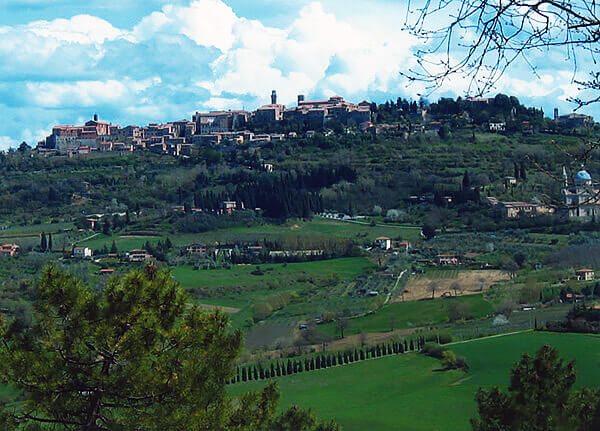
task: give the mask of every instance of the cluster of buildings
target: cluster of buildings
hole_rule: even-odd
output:
[[[93,119],[80,126],[63,125],[54,127],[51,135],[38,145],[39,150],[73,154],[83,154],[95,151],[106,152],[110,151],[127,152],[143,150],[178,156],[188,156],[193,154],[194,148],[206,145],[264,144],[264,143],[298,137],[297,131],[286,134],[276,133],[259,133],[282,122],[298,130],[304,130],[309,137],[317,130],[323,129],[329,120],[335,120],[345,126],[354,127],[371,122],[371,111],[369,102],[363,102],[357,105],[346,101],[341,97],[337,96],[324,100],[306,101],[302,95],[298,96],[298,106],[290,107],[277,103],[277,93],[273,91],[270,104],[265,105],[252,112],[242,110],[216,111],[205,113],[196,112],[190,121],[184,120],[164,124],[152,123],[145,127],[132,125],[124,127],[103,122],[95,114]]]
[[[595,184],[589,172],[583,169],[576,173],[571,180],[563,167],[562,205],[554,206],[539,202],[517,202],[501,201],[494,197],[485,197],[486,202],[494,208],[504,219],[514,219],[524,216],[533,217],[543,215],[561,214],[567,217],[571,220],[581,222],[600,222],[600,186]],[[507,187],[516,183],[515,177],[506,177],[503,184]]]

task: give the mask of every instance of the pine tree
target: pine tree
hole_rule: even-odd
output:
[[[47,248],[47,241],[46,236],[44,232],[42,232],[41,237],[40,244],[40,248],[42,252],[45,252]]]
[[[470,185],[471,185],[469,176],[468,171],[465,171],[462,182],[463,187],[463,191],[466,191],[470,189]]]

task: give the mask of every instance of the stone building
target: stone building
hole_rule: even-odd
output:
[[[583,169],[575,175],[572,182],[569,181],[565,170],[563,168],[564,183],[563,192],[564,202],[568,216],[572,220],[585,222],[590,221],[596,221],[600,220],[600,191],[594,183],[589,172]]]

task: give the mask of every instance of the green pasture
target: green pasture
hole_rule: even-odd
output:
[[[252,274],[256,269],[256,265],[237,265],[229,269],[199,270],[186,266],[172,268],[173,277],[180,282],[183,288],[188,289],[202,288],[210,290],[215,290],[215,297],[209,296],[207,303],[237,307],[243,306],[252,301],[264,296],[285,290],[291,290],[305,286],[311,277],[332,277],[337,281],[346,281],[374,268],[376,266],[363,257],[283,264],[263,264],[259,266],[263,274],[259,275]],[[216,296],[222,294],[224,288],[231,288],[233,295],[222,298]],[[235,294],[235,288],[240,286],[251,287],[240,294]]]
[[[165,232],[160,232],[153,236],[149,235],[130,235],[126,233],[107,236],[100,234],[89,240],[80,243],[93,249],[98,249],[104,246],[111,247],[113,239],[121,252],[142,247],[146,241],[154,243],[169,237],[174,246],[183,246],[198,242],[208,244],[216,242],[230,242],[242,240],[251,241],[273,240],[279,237],[317,237],[341,239],[355,239],[358,243],[371,242],[379,236],[387,236],[394,239],[414,240],[420,237],[420,228],[411,226],[374,226],[316,218],[311,221],[305,221],[297,220],[282,224],[270,224],[247,227],[247,226],[216,230],[197,234],[169,234]]]
[[[403,302],[388,304],[375,313],[358,318],[348,320],[349,327],[344,332],[349,335],[364,332],[381,332],[390,331],[392,327],[398,329],[413,328],[436,324],[448,321],[448,306],[453,302],[459,302],[467,305],[473,318],[485,317],[494,311],[493,305],[484,299],[483,295],[467,295],[454,298],[440,298],[432,300],[425,300],[410,302]],[[338,335],[335,323],[318,326],[322,331],[332,336]]]
[[[469,418],[476,414],[474,395],[479,386],[508,385],[509,371],[524,352],[532,353],[546,343],[558,348],[565,359],[575,359],[578,373],[577,387],[587,385],[597,388],[600,384],[600,337],[596,336],[530,332],[485,339],[479,339],[449,347],[458,354],[465,356],[470,367],[469,372],[455,371],[439,372],[439,361],[416,354],[394,356],[356,363],[344,366],[278,378],[281,395],[281,408],[287,408],[293,404],[312,409],[320,418],[337,420],[345,431],[369,430],[374,431],[470,431]],[[265,384],[253,382],[232,386],[231,391],[237,394],[248,390],[261,388]]]

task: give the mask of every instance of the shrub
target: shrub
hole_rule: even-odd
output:
[[[429,343],[424,345],[421,351],[421,353],[427,356],[433,357],[437,359],[443,359],[443,356],[444,352],[448,350],[447,348],[437,344]]]

